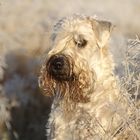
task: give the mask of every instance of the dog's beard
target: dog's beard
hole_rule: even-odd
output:
[[[75,70],[74,69],[74,62],[70,61],[70,69],[71,67],[69,78],[65,78],[65,80],[57,79],[56,79],[52,76],[44,64],[42,67],[41,72],[39,79],[39,83],[40,87],[44,90],[43,93],[48,96],[53,96],[60,99],[72,100],[74,102],[79,102],[86,103],[90,101],[90,97],[91,93],[93,93],[95,81],[95,73],[89,69],[83,70],[79,68]],[[78,72],[75,72],[76,71]]]

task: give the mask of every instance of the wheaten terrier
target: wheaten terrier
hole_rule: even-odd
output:
[[[114,63],[108,47],[108,41],[113,27],[110,22],[98,20],[91,17],[74,15],[70,17],[65,18],[59,21],[54,27],[51,40],[52,40],[51,49],[48,53],[44,63],[41,70],[41,74],[39,80],[40,85],[44,90],[45,94],[53,97],[53,102],[51,111],[49,119],[47,126],[48,127],[47,132],[48,140],[107,140],[130,139],[132,140],[135,134],[131,133],[126,133],[122,135],[122,133],[127,126],[128,128],[128,120],[126,120],[127,116],[131,114],[127,106],[128,106],[127,102],[120,93],[119,88],[117,85],[117,79],[113,73],[114,67]]]

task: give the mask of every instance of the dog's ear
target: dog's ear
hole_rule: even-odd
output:
[[[92,23],[93,29],[95,33],[97,39],[97,43],[100,48],[104,47],[107,43],[110,37],[111,32],[114,26],[113,27],[112,23],[107,21],[93,20]]]

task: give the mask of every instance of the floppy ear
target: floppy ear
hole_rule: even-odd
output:
[[[114,26],[113,26],[111,22],[106,21],[94,20],[92,25],[93,27],[93,29],[97,38],[97,43],[100,48],[104,47],[108,41],[110,37],[111,32]]]

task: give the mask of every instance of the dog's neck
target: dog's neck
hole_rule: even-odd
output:
[[[112,102],[110,97],[117,96],[118,92],[119,91],[115,89],[118,89],[117,78],[114,77],[112,73],[111,72],[109,76],[109,73],[106,78],[107,79],[105,79],[101,81],[96,81],[95,86],[95,90],[94,88],[93,93],[88,93],[90,94],[89,98],[90,96],[89,102],[85,103],[81,102],[77,102],[73,101],[70,99],[69,100],[69,96],[61,97],[61,98],[58,96],[57,95],[54,99],[53,105],[55,109],[55,107],[60,108],[61,108],[62,111],[65,115],[63,116],[67,116],[66,114],[68,114],[69,117],[70,115],[71,117],[68,118],[71,118],[74,114],[78,108],[84,109],[85,108],[91,104],[92,105],[96,104],[97,102],[102,100],[102,96],[106,96],[103,98],[107,100],[107,101],[111,101]],[[107,95],[106,92],[107,89],[111,89],[110,90]],[[67,94],[71,94],[69,90],[69,93],[65,93]],[[58,95],[61,93],[57,93]],[[93,109],[94,105],[93,107],[90,108]],[[71,115],[70,114],[72,114],[72,116]]]
[[[113,75],[114,70],[115,66],[114,61],[113,63],[113,58],[111,57],[113,57],[108,51],[107,49],[104,53],[100,52],[100,58],[99,56],[97,60],[96,57],[94,59],[93,57],[94,61],[92,62],[92,64],[93,62],[92,67],[94,70],[96,74],[97,80],[97,81],[101,81],[102,82],[112,75]]]

